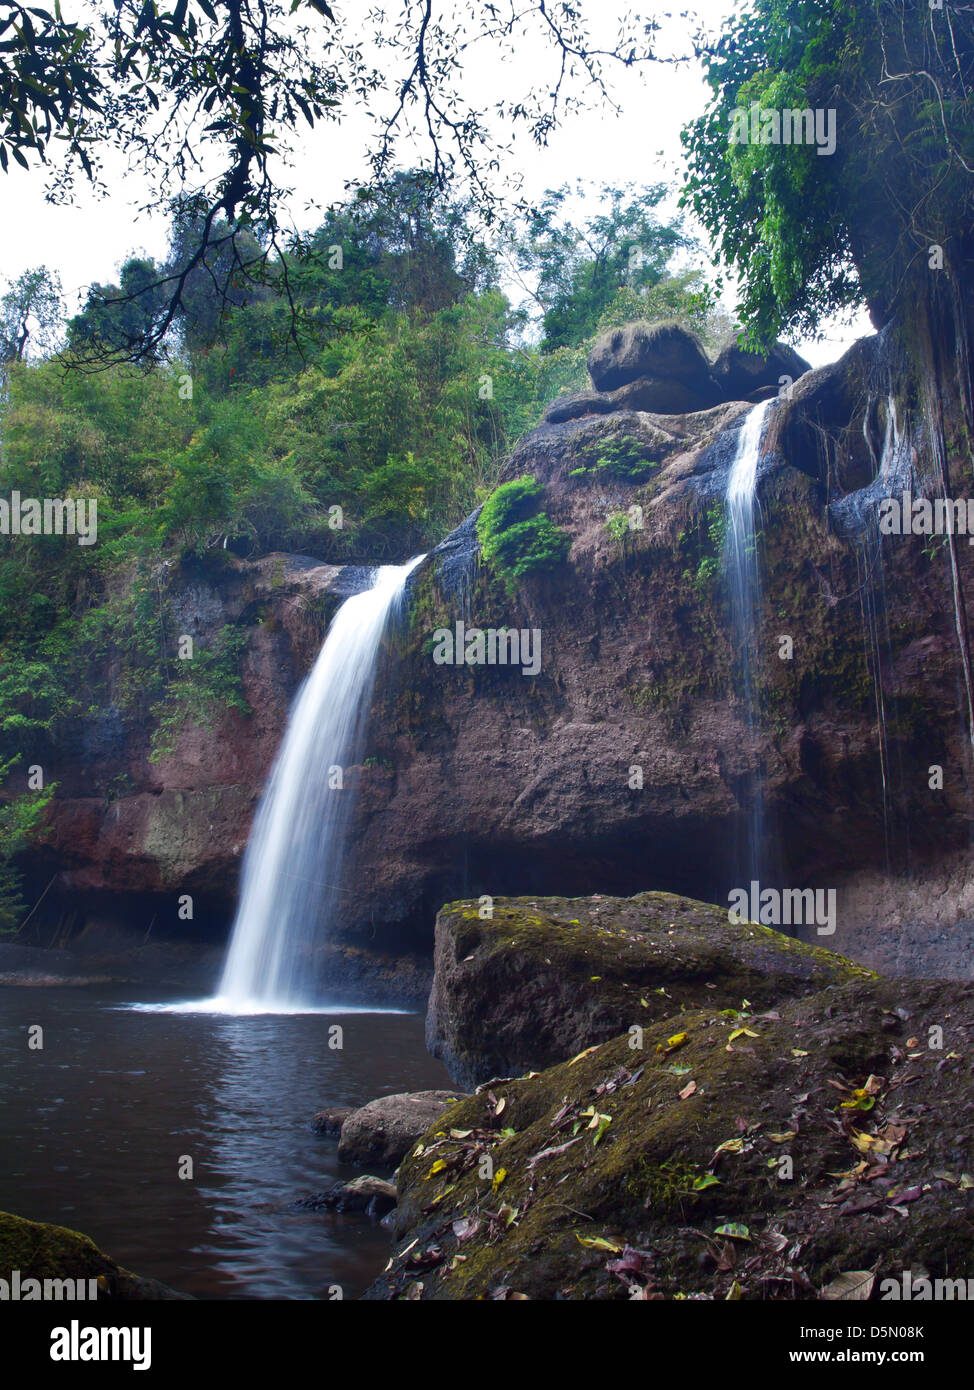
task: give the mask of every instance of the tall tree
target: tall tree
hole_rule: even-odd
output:
[[[663,183],[643,189],[604,187],[601,192],[599,213],[577,219],[570,208],[573,194],[581,201],[584,189],[565,186],[548,191],[539,205],[526,211],[524,234],[513,246],[513,259],[542,317],[544,352],[579,344],[592,335],[618,292],[626,287],[638,294],[661,283],[674,252],[691,245],[677,221],[660,219],[658,210],[669,189]]]
[[[40,353],[51,353],[60,341],[64,310],[60,280],[57,274],[42,266],[24,272],[10,287],[0,302],[0,362],[23,361],[31,344]]]

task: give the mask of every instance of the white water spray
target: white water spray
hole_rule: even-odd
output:
[[[342,887],[341,876],[352,791],[341,785],[346,771],[361,760],[380,643],[390,617],[400,606],[407,578],[423,556],[403,566],[378,568],[371,588],[346,600],[336,613],[319,656],[293,704],[285,736],[260,803],[244,859],[240,901],[217,999],[208,1002],[209,1010],[235,1013],[294,1012],[313,1007],[313,968],[309,954],[327,926]]]
[[[735,456],[730,467],[726,493],[727,526],[724,545],[724,562],[730,588],[733,621],[738,644],[740,669],[748,728],[753,748],[759,718],[755,703],[755,674],[758,663],[757,636],[757,614],[760,606],[761,586],[757,544],[759,509],[756,497],[757,475],[766,420],[773,401],[767,400],[757,405],[749,412],[740,429]],[[759,877],[761,847],[763,840],[763,811],[759,771],[752,774],[750,792],[750,811],[746,870],[752,878]]]

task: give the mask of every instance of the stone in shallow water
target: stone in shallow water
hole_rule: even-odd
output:
[[[106,1255],[84,1234],[57,1225],[31,1221],[0,1211],[0,1276],[10,1282],[15,1270],[22,1289],[26,1280],[47,1281],[81,1280],[87,1290],[88,1281],[95,1281],[98,1300],[138,1301],[143,1300],[179,1300],[191,1298],[155,1280],[137,1277]]]
[[[338,1137],[345,1119],[354,1112],[352,1107],[338,1106],[334,1106],[325,1108],[313,1116],[310,1125],[312,1130],[316,1133],[325,1135],[329,1137]]]
[[[337,1182],[323,1192],[298,1199],[292,1205],[292,1209],[316,1211],[325,1210],[334,1210],[345,1213],[363,1212],[369,1215],[384,1215],[396,1206],[397,1197],[395,1185],[388,1181],[371,1175],[363,1175],[348,1183]]]
[[[339,1159],[362,1166],[373,1163],[395,1168],[421,1135],[454,1104],[465,1097],[460,1092],[435,1090],[415,1093],[403,1093],[380,1098],[353,1112],[343,1123],[339,1145]]]

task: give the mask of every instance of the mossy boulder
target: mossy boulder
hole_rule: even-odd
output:
[[[443,1061],[457,1083],[470,1088],[492,1076],[513,1074],[559,1062],[588,1046],[606,1041],[630,1026],[704,1006],[739,1007],[745,999],[760,1007],[870,973],[838,956],[753,923],[731,924],[726,909],[668,893],[645,892],[630,898],[494,898],[491,919],[481,919],[478,901],[448,903],[438,914],[435,932],[434,979],[427,1015],[427,1045]]]
[[[650,323],[637,321],[607,331],[598,338],[590,353],[587,364],[590,377],[596,391],[611,391],[642,378],[654,378],[682,382],[696,389],[702,389],[711,381],[710,364],[699,340],[694,334],[675,322],[659,321]]]
[[[13,1271],[19,1271],[22,1286],[26,1279],[47,1280],[97,1280],[98,1299],[133,1300],[183,1299],[189,1296],[176,1292],[158,1281],[139,1277],[126,1270],[105,1254],[84,1234],[56,1225],[31,1221],[0,1211],[0,1277],[10,1283]]]
[[[367,1298],[502,1299],[812,1299],[836,1296],[840,1276],[860,1271],[874,1298],[881,1297],[882,1280],[925,1268],[933,1277],[966,1277],[974,1266],[971,1075],[974,984],[856,979],[771,1010],[704,1008],[654,1022],[640,1034],[626,1034],[542,1073],[489,1084],[425,1136],[399,1167],[396,1252]]]

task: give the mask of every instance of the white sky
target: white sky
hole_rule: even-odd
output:
[[[597,185],[678,181],[682,164],[680,128],[703,109],[707,93],[699,68],[654,64],[642,73],[620,69],[613,79],[613,93],[622,114],[604,110],[570,117],[541,150],[524,131],[519,133],[502,171],[521,177],[523,194],[539,200],[545,189],[582,180]],[[138,216],[137,208],[147,200],[147,185],[119,159],[109,170],[110,195],[99,199],[81,187],[74,207],[53,206],[44,199],[44,173],[14,169],[0,181],[5,214],[0,222],[0,273],[9,282],[27,269],[42,264],[58,271],[72,311],[90,282],[115,280],[120,263],[134,251],[159,256],[166,251],[167,225],[164,218]],[[295,224],[308,229],[320,219],[306,210],[310,201],[323,206],[342,197],[345,181],[361,174],[370,129],[363,116],[354,111],[339,125],[323,125],[305,137],[287,182],[296,190],[290,204]],[[522,45],[513,61],[490,64],[483,49],[465,77],[464,91],[470,101],[489,106],[501,96],[527,91],[550,71],[551,56],[539,41]],[[853,339],[873,330],[864,313],[851,326],[829,325],[823,342],[795,344],[815,366],[835,359]],[[583,9],[598,17],[599,29],[611,38],[624,5],[618,0],[582,0]],[[734,0],[697,0],[696,8],[710,28],[736,7]],[[686,30],[683,20],[667,20],[664,42],[678,45]],[[357,0],[343,7],[348,16],[355,11]],[[402,163],[410,163],[410,150],[404,146]],[[456,0],[443,0],[444,11]]]

